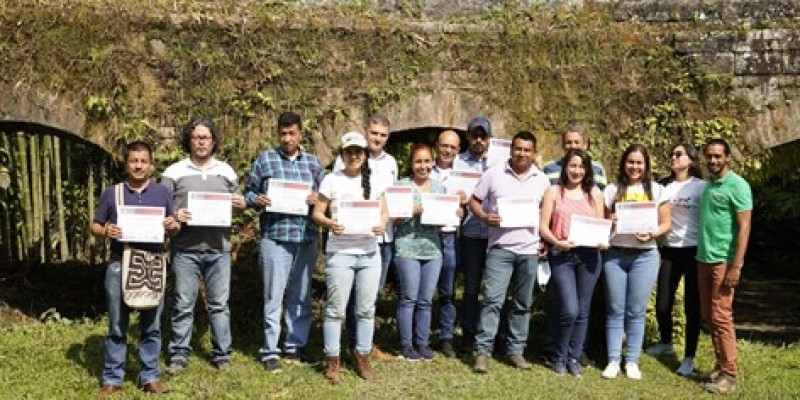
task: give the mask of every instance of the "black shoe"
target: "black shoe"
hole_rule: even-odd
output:
[[[298,348],[292,352],[283,352],[283,358],[288,362],[296,363],[309,366],[313,366],[317,363],[314,359],[306,354],[303,348]]]
[[[273,359],[267,359],[261,362],[265,370],[271,373],[277,373],[281,371],[280,361],[276,358],[271,358]]]
[[[536,356],[536,362],[548,368],[552,368],[555,366],[556,362],[555,357],[549,354],[545,353],[541,353]]]
[[[593,367],[595,366],[595,362],[586,355],[586,353],[581,353],[581,355],[578,361],[582,367]]]
[[[441,352],[444,356],[448,358],[452,358],[456,357],[456,353],[451,341],[447,340],[443,340],[441,344]]]

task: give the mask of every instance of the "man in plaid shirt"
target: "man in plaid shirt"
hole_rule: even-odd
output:
[[[285,321],[287,329],[283,353],[284,359],[306,363],[311,363],[304,350],[309,335],[312,317],[311,310],[311,278],[317,255],[317,229],[310,216],[323,175],[323,170],[317,157],[300,149],[299,144],[302,138],[302,123],[298,114],[291,112],[284,112],[278,117],[279,147],[260,152],[255,160],[247,181],[245,196],[248,206],[259,209],[272,204],[269,194],[270,180],[277,179],[310,184],[312,193],[307,197],[308,212],[304,215],[299,215],[262,211],[260,218],[261,233],[260,258],[264,294],[264,332],[265,342],[259,353],[259,357],[265,369],[270,372],[280,371],[278,343],[281,331],[281,315],[285,294],[286,312]]]

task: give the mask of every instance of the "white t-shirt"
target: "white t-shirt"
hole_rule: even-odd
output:
[[[663,244],[668,247],[690,247],[697,246],[698,228],[700,217],[700,199],[706,186],[706,181],[692,176],[690,179],[681,182],[675,181],[668,184],[665,188],[665,195],[670,198],[671,208],[671,216],[672,226],[670,231],[664,237]]]
[[[388,182],[384,187],[392,186],[399,178],[398,166],[395,158],[387,152],[382,150],[378,157],[369,156],[367,161],[373,175],[380,174]],[[393,242],[394,228],[393,224],[389,221],[381,242],[388,243]],[[333,171],[339,171],[345,168],[341,155],[337,155],[334,164]]]
[[[639,184],[628,186],[623,201],[654,201],[659,205],[670,200],[665,194],[664,188],[659,184],[655,182],[651,182],[651,192],[654,199],[648,200],[643,186]],[[647,242],[641,242],[635,238],[634,234],[612,234],[611,245],[626,248],[634,248],[645,249],[656,248],[657,244],[656,240],[651,240]],[[616,199],[618,186],[615,182],[607,186],[604,191],[604,200],[606,208],[614,211],[613,205]]]
[[[333,219],[337,218],[338,201],[359,200],[364,200],[361,183],[362,179],[360,175],[355,177],[349,177],[339,170],[325,176],[320,186],[319,193],[323,195],[330,200],[329,205]],[[378,237],[373,235],[335,235],[329,231],[326,253],[342,252],[348,254],[365,254],[374,252],[378,250]],[[371,189],[370,200],[380,199],[388,181],[387,176],[373,172],[370,177]]]

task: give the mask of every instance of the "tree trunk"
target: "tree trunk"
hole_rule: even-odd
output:
[[[16,161],[19,166],[18,182],[19,188],[19,198],[22,203],[24,216],[23,220],[22,239],[22,251],[20,255],[22,260],[28,260],[33,241],[32,212],[32,206],[29,179],[28,154],[27,138],[23,132],[16,133],[17,147]]]
[[[30,189],[32,209],[32,244],[33,246],[31,255],[38,261],[42,261],[44,252],[43,248],[44,244],[43,235],[43,222],[41,190],[41,170],[40,166],[41,162],[41,155],[39,149],[39,135],[35,134],[29,134],[30,174],[28,178],[30,182]]]
[[[42,206],[42,212],[44,216],[43,232],[44,254],[44,260],[47,265],[51,264],[53,260],[52,253],[54,246],[51,229],[51,199],[51,187],[52,183],[51,178],[52,161],[51,163],[52,152],[51,139],[49,135],[45,135],[41,137],[42,169],[41,183],[43,203]],[[62,259],[61,261],[67,261]]]
[[[53,134],[52,139],[54,154],[53,160],[54,166],[54,184],[56,203],[56,208],[58,228],[60,256],[61,260],[67,260],[70,254],[65,219],[65,213],[63,197],[62,182],[60,141],[58,137]]]

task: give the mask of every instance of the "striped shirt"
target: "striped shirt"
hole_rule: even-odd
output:
[[[247,180],[245,191],[245,200],[249,207],[257,208],[258,196],[267,193],[269,189],[269,180],[273,178],[307,183],[311,184],[313,192],[318,192],[323,176],[323,170],[317,157],[301,150],[293,159],[288,157],[280,147],[260,152],[254,161],[253,166]],[[298,243],[314,241],[317,236],[316,225],[310,220],[311,207],[309,207],[309,215],[303,216],[269,212],[261,212],[260,223],[262,234],[268,238],[275,241]]]

